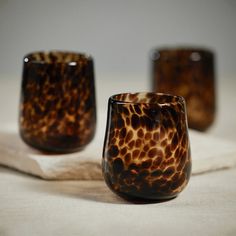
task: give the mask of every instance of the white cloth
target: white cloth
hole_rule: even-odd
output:
[[[102,151],[103,143],[104,129],[99,129],[94,139],[83,151],[69,154],[53,155],[54,154],[46,155],[41,153],[25,144],[20,138],[17,132],[17,129],[12,126],[7,126],[0,131],[0,164],[49,180],[64,180],[68,179],[89,180],[102,180],[101,165]],[[236,166],[236,146],[234,143],[214,138],[206,134],[190,130],[190,135],[192,163],[192,174],[194,175],[216,170],[228,168]]]

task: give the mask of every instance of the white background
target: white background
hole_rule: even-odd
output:
[[[0,0],[0,75],[13,75],[20,79],[22,67],[22,58],[26,53],[37,50],[63,49],[89,53],[95,58],[97,80],[100,84],[107,79],[112,80],[129,76],[145,81],[149,80],[149,53],[151,49],[165,45],[175,45],[184,44],[209,47],[216,52],[218,64],[218,79],[227,81],[236,77],[236,1],[231,0],[130,0],[59,0]]]
[[[12,0],[0,0],[0,81],[4,79],[0,92],[7,97],[11,104],[5,100],[0,100],[0,115],[2,120],[17,122],[22,65],[23,56],[32,51],[58,49],[90,53],[95,59],[97,101],[98,107],[106,112],[108,97],[115,93],[133,91],[143,91],[150,89],[150,52],[153,48],[165,45],[192,45],[208,47],[216,51],[218,76],[217,87],[217,116],[214,124],[209,131],[212,134],[224,138],[235,140],[235,127],[236,113],[231,113],[236,103],[235,91],[236,82],[236,0],[116,0]]]

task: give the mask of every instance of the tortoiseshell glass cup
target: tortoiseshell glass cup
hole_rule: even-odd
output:
[[[211,126],[214,120],[216,107],[215,82],[214,59],[214,54],[210,50],[195,48],[164,48],[155,50],[152,56],[152,80],[153,84],[152,87],[153,91],[183,96],[186,101],[188,120],[189,127],[200,131],[204,131]]]
[[[92,139],[95,133],[96,119],[95,89],[94,78],[93,59],[88,55],[70,52],[53,51],[49,52],[37,52],[29,54],[24,57],[23,74],[21,91],[20,110],[19,124],[21,138],[28,144],[33,147],[44,151],[55,152],[71,152],[79,150],[85,147]]]
[[[107,124],[103,153],[102,166],[103,174],[108,187],[114,192],[124,198],[131,200],[163,200],[172,198],[176,196],[182,191],[189,181],[191,170],[190,146],[189,141],[185,107],[185,103],[182,97],[156,93],[127,93],[115,95],[109,98]]]

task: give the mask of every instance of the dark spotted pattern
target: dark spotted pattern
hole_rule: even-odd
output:
[[[190,147],[189,143],[184,100],[182,97],[151,93],[138,93],[134,94],[121,94],[112,96],[109,101],[106,135],[104,144],[102,165],[104,177],[107,184],[114,192],[123,197],[130,199],[151,199],[155,200],[166,199],[174,197],[181,192],[188,182],[191,170]]]
[[[153,83],[153,90],[156,92],[168,93],[183,96],[186,101],[189,127],[197,130],[204,131],[213,123],[215,115],[215,93],[214,70],[214,57],[213,53],[207,50],[195,49],[186,49],[182,48],[178,49],[164,49],[156,50],[153,55],[153,75],[152,79]]]
[[[22,82],[20,110],[20,132],[21,136],[26,143],[36,148],[47,151],[66,152],[75,151],[82,148],[91,141],[94,135],[96,123],[95,91],[94,82],[93,62],[92,58],[83,54],[79,54],[68,52],[40,52],[27,55],[24,59],[23,81]]]

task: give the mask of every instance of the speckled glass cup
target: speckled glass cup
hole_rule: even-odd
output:
[[[185,98],[187,107],[188,123],[189,127],[200,131],[204,131],[212,125],[215,117],[216,105],[215,82],[214,59],[214,54],[210,50],[197,48],[163,48],[155,50],[152,56],[152,90],[156,92],[169,93],[175,95],[179,95]]]
[[[26,143],[33,147],[44,151],[55,152],[71,152],[79,150],[85,147],[92,139],[95,133],[96,121],[95,87],[94,80],[94,76],[93,59],[88,55],[70,52],[52,51],[50,52],[37,52],[29,54],[24,57],[22,85],[21,90],[20,109],[19,124],[21,137]]]
[[[105,180],[109,188],[118,195],[129,200],[163,200],[172,198],[176,196],[182,191],[189,181],[191,170],[190,146],[189,141],[184,98],[181,97],[155,93],[127,93],[115,95],[109,98],[107,124],[103,151],[102,168]]]

